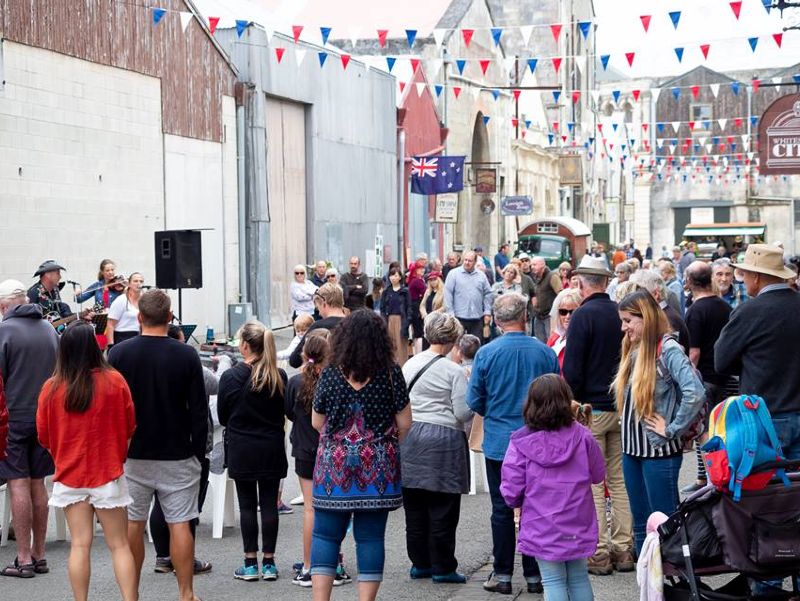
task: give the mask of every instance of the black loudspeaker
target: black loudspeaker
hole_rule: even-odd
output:
[[[157,287],[163,289],[202,288],[201,232],[196,230],[172,230],[155,232],[155,250],[156,282]]]

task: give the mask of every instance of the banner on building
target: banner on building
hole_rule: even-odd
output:
[[[533,212],[533,199],[529,196],[505,196],[501,201],[501,214],[505,216],[520,216],[531,215]]]
[[[791,94],[776,99],[765,111],[759,120],[759,139],[760,175],[783,175],[800,174],[800,94]]]
[[[454,193],[463,190],[463,172],[465,156],[435,156],[431,157],[411,157],[411,192],[416,194],[429,195]]]
[[[440,194],[436,196],[435,212],[433,221],[440,223],[458,223],[458,194]]]
[[[490,194],[496,193],[497,185],[496,181],[497,177],[496,169],[492,168],[476,168],[475,170],[476,192]]]

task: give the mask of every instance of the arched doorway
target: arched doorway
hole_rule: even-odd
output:
[[[490,243],[491,221],[491,215],[484,214],[480,208],[480,202],[486,198],[492,199],[493,195],[477,194],[474,187],[475,180],[474,169],[482,167],[491,167],[491,165],[480,165],[491,161],[488,131],[484,119],[484,114],[478,110],[474,122],[471,149],[471,154],[467,160],[472,162],[471,169],[473,174],[472,181],[472,186],[466,186],[460,198],[459,207],[458,242],[464,244],[465,248],[472,248],[479,243],[488,249]]]

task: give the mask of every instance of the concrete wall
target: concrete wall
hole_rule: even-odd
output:
[[[32,284],[31,274],[42,260],[55,258],[69,269],[66,277],[87,285],[95,279],[100,259],[110,258],[116,262],[120,273],[143,271],[147,284],[155,284],[153,231],[171,228],[212,228],[203,234],[204,289],[184,293],[184,321],[223,331],[227,300],[235,300],[238,286],[235,229],[236,195],[235,126],[233,98],[225,97],[225,140],[224,144],[162,134],[161,80],[139,74],[5,41],[4,53],[6,85],[0,97],[0,278],[13,277]],[[225,227],[232,220],[234,229],[226,232]]]
[[[275,35],[270,46],[263,30],[250,27],[239,40],[234,30],[218,30],[217,38],[230,54],[242,81],[254,83],[254,87],[248,94],[249,127],[247,151],[250,234],[248,242],[250,296],[260,317],[270,313],[270,266],[268,256],[270,229],[266,181],[270,174],[266,166],[265,99],[270,96],[306,105],[306,146],[307,256],[295,258],[296,263],[310,263],[317,259],[328,259],[339,269],[345,268],[350,255],[364,256],[366,249],[375,247],[376,235],[383,235],[384,243],[391,246],[390,261],[400,256],[397,246],[398,207],[395,83],[391,75],[370,69],[353,59],[345,72],[336,54],[330,54],[324,68],[320,68],[317,47]],[[277,62],[274,47],[286,47],[282,62]],[[297,51],[307,54],[298,66]]]

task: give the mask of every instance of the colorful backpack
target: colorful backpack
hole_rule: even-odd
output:
[[[739,502],[742,490],[758,490],[764,488],[774,475],[779,475],[787,487],[790,483],[782,468],[751,474],[752,468],[767,462],[785,459],[765,402],[761,397],[752,394],[729,398],[715,406],[710,415],[709,440],[703,447],[707,472],[712,483],[720,490],[727,488],[733,495],[733,500]]]

